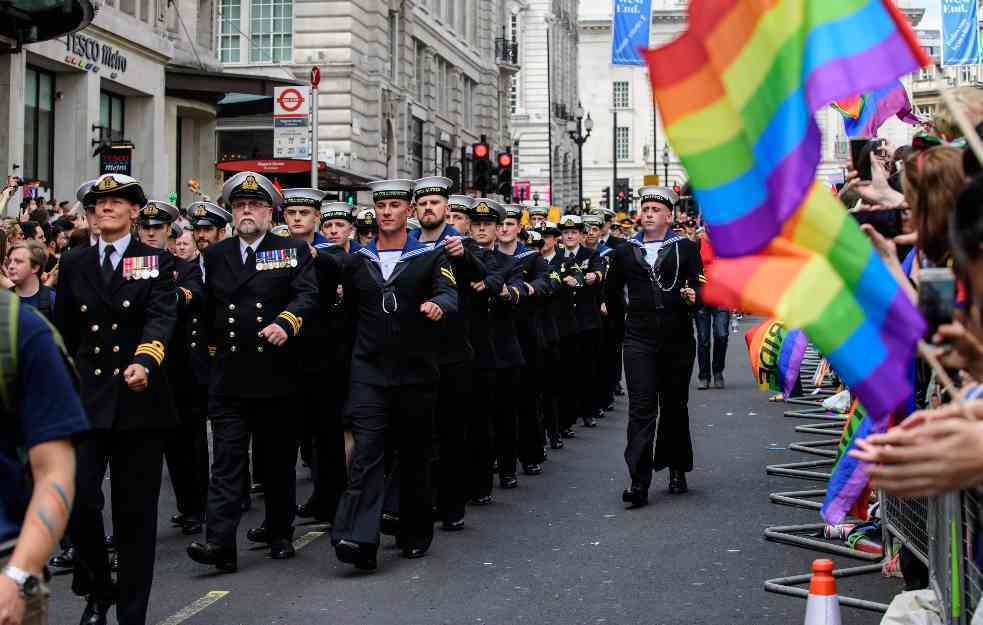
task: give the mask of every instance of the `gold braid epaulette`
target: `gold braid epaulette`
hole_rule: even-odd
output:
[[[150,357],[160,366],[164,360],[165,356],[165,351],[163,343],[155,340],[148,343],[141,343],[137,348],[134,355],[146,355]]]
[[[288,311],[283,311],[278,316],[278,318],[282,318],[289,323],[293,331],[294,336],[298,335],[304,321],[299,317]]]

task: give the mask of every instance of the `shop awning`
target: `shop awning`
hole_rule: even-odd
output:
[[[276,86],[300,85],[299,81],[283,78],[219,71],[208,71],[198,68],[170,65],[165,68],[165,91],[168,96],[181,97],[216,104],[228,94],[232,93],[271,97]]]
[[[286,174],[307,173],[311,171],[310,161],[302,159],[259,159],[257,160],[247,160],[225,161],[216,163],[216,168],[225,172],[236,173],[244,171],[251,171],[264,174]],[[319,187],[333,189],[363,190],[368,188],[366,184],[374,179],[352,171],[330,165],[320,160],[318,167]]]

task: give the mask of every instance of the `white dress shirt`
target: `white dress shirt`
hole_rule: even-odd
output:
[[[266,232],[257,239],[251,243],[247,244],[239,237],[240,245],[240,253],[243,263],[247,262],[246,261],[247,255],[247,248],[251,247],[255,253],[265,237]]]
[[[117,268],[125,252],[131,241],[132,235],[128,233],[123,237],[111,243],[114,248],[110,258],[114,270]],[[105,249],[110,242],[106,242],[100,237],[98,243],[98,248],[99,254],[98,261],[100,268],[104,261]]]

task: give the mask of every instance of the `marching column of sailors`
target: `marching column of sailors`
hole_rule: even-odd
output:
[[[694,356],[692,319],[703,278],[697,245],[670,230],[676,195],[663,187],[642,187],[638,235],[621,238],[610,210],[549,221],[546,209],[533,206],[525,227],[521,207],[450,193],[452,182],[443,177],[372,182],[374,208],[360,213],[314,189],[279,189],[259,173],[242,172],[223,185],[224,208],[198,201],[186,209],[200,255],[193,261],[181,261],[166,250],[167,236],[180,211],[168,203],[148,200],[138,180],[112,173],[85,184],[79,192],[100,232],[91,246],[64,254],[54,318],[80,371],[82,397],[94,429],[78,443],[78,498],[68,531],[76,549],[73,590],[88,599],[81,624],[101,625],[115,603],[120,625],[145,624],[153,576],[161,471],[166,459],[179,510],[170,520],[187,535],[205,534],[186,548],[191,559],[229,573],[238,568],[238,527],[254,483],[265,490],[264,523],[246,532],[247,540],[268,545],[272,559],[291,559],[296,517],[331,523],[331,542],[339,560],[363,570],[375,570],[381,534],[393,534],[404,558],[422,558],[432,545],[435,521],[447,532],[463,530],[467,507],[492,504],[495,472],[502,490],[519,487],[519,468],[528,477],[542,474],[547,449],[561,449],[577,423],[593,428],[621,392],[622,360],[630,399],[626,457],[631,483],[621,497],[634,508],[647,504],[653,471],[669,468],[669,492],[684,493],[693,462],[686,403]],[[118,573],[114,581],[102,524],[102,481],[108,467],[113,484],[111,504]],[[298,448],[314,479],[312,497],[297,506],[295,470]],[[283,206],[287,231],[277,233],[271,219],[274,207]],[[211,422],[212,452],[210,461],[205,422]]]

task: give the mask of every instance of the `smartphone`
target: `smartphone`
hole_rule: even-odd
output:
[[[860,138],[856,138],[850,139],[850,144],[851,164],[854,169],[858,168],[861,153],[863,149],[869,141],[871,139],[864,137]]]
[[[919,271],[918,306],[928,325],[927,337],[934,335],[940,325],[952,323],[956,297],[956,289],[955,276],[950,268],[926,268]]]
[[[900,209],[888,209],[884,210],[861,210],[850,213],[860,225],[867,224],[871,225],[879,234],[888,239],[892,239],[902,233],[902,215]]]

